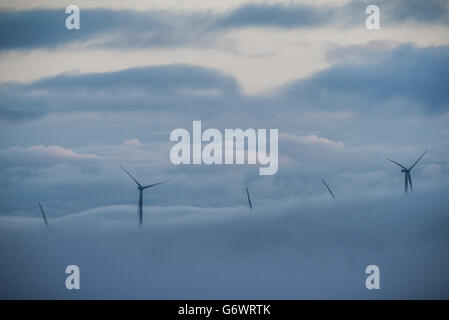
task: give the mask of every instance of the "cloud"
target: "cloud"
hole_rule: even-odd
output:
[[[200,9],[216,12],[222,12],[239,6],[246,3],[256,3],[260,0],[234,0],[217,3],[205,0],[192,0],[187,3],[181,3],[177,0],[156,1],[152,0],[138,0],[130,2],[114,2],[102,0],[100,1],[92,2],[88,0],[78,0],[78,5],[83,8],[102,8],[107,7],[115,9],[131,9],[141,11],[152,9],[154,10],[171,9],[175,8],[180,11],[196,11]],[[47,8],[65,8],[64,4],[57,0],[48,0],[38,3],[31,3],[26,0],[5,0],[0,5],[3,8],[12,8],[16,10]],[[347,2],[347,0],[320,0],[318,5],[338,2]],[[310,3],[312,5],[317,5],[316,1],[312,0],[292,0],[291,3],[304,2]],[[282,2],[284,0],[269,0],[270,3]]]
[[[194,66],[184,65],[166,65],[149,67],[133,68],[114,72],[83,74],[65,74],[37,81],[27,85],[13,84],[6,84],[0,87],[0,116],[13,120],[17,120],[33,118],[54,112],[93,111],[98,110],[109,111],[132,110],[162,110],[174,107],[182,109],[189,108],[198,108],[213,103],[223,104],[227,99],[217,99],[222,96],[197,94],[197,90],[214,90],[225,93],[231,98],[238,94],[239,88],[234,78],[223,74],[216,70]]]
[[[83,154],[77,153],[69,149],[58,146],[48,146],[41,145],[37,146],[33,146],[25,148],[16,146],[6,149],[0,150],[0,161],[4,167],[16,167],[33,165],[31,166],[49,166],[64,163],[81,163],[99,159],[98,156],[91,154]]]
[[[8,263],[0,265],[1,298],[74,298],[205,299],[297,299],[301,298],[362,299],[448,298],[449,277],[446,272],[449,262],[445,253],[448,244],[447,189],[434,193],[418,194],[405,200],[402,196],[313,201],[303,202],[296,199],[256,207],[252,212],[245,207],[204,208],[190,207],[146,207],[144,226],[139,228],[135,220],[135,206],[112,206],[92,209],[73,215],[57,218],[49,218],[50,229],[46,230],[40,218],[0,217],[0,258]],[[81,291],[71,292],[62,287],[65,267],[70,264],[79,265],[81,272]],[[376,263],[380,268],[382,289],[375,293],[365,289],[365,266]]]
[[[288,134],[281,134],[281,139],[285,139],[290,142],[296,143],[307,144],[316,145],[338,149],[344,149],[344,144],[341,142],[335,142],[325,138],[319,137],[315,135],[299,136]]]
[[[442,0],[432,0],[424,2],[417,0],[401,0],[395,1],[381,0],[374,3],[369,0],[358,1],[354,0],[336,8],[338,12],[335,19],[341,19],[344,25],[358,24],[363,25],[367,16],[364,9],[369,5],[375,4],[379,7],[380,11],[381,28],[407,23],[424,25],[425,24],[449,24],[449,7],[446,1]]]
[[[380,57],[386,58],[392,51],[402,44],[397,42],[388,40],[373,40],[366,43],[361,44],[347,45],[332,45],[326,53],[326,58],[331,61],[336,62],[352,61],[353,63],[357,63],[373,61],[379,60]]]
[[[365,9],[368,5],[373,5],[372,1],[367,0],[363,1],[348,1],[342,4],[307,5],[291,2],[287,4],[283,3],[263,4],[248,3],[218,16],[215,27],[224,28],[263,27],[294,28],[304,28],[330,26],[337,28],[344,28],[356,26],[363,26],[366,18]],[[375,2],[381,11],[382,26],[391,26],[409,22],[413,23],[444,24],[449,24],[449,7],[445,0],[433,0],[424,2],[417,0],[401,0],[392,2],[387,0]]]
[[[367,5],[373,4],[369,1],[353,1],[340,5],[308,5],[293,3],[243,3],[239,6],[223,12],[218,12],[204,8],[190,11],[159,9],[143,11],[126,9],[112,10],[101,8],[83,9],[81,13],[81,29],[74,31],[65,30],[64,20],[67,16],[62,9],[13,10],[7,9],[0,10],[0,49],[54,48],[61,45],[74,44],[91,47],[137,48],[142,47],[178,47],[187,45],[214,46],[218,34],[230,28],[261,27],[294,28],[305,28],[327,26],[333,26],[339,28],[363,24],[366,16],[364,12]],[[433,24],[438,23],[449,24],[449,9],[445,0],[417,1],[400,0],[395,2],[381,1],[376,4],[381,8],[382,24],[388,26],[409,22]]]
[[[449,6],[446,0],[432,0],[424,2],[417,0],[404,0],[400,1],[396,1],[392,2],[388,1],[381,3],[382,6],[386,5],[386,10],[383,10],[390,22],[397,21],[407,21],[428,22],[435,23],[437,22],[447,24],[449,23]]]
[[[80,74],[65,74],[37,81],[30,84],[14,84],[10,83],[0,86],[0,117],[11,120],[23,120],[37,118],[47,114],[63,112],[118,111],[128,111],[151,110],[155,112],[177,111],[180,116],[187,112],[193,117],[216,117],[230,108],[235,112],[260,110],[253,115],[259,118],[261,109],[269,114],[274,114],[273,105],[282,105],[288,108],[298,108],[319,111],[348,111],[383,114],[420,113],[437,114],[446,112],[449,108],[448,67],[446,61],[449,57],[449,47],[416,48],[405,44],[376,59],[353,64],[340,63],[304,79],[297,80],[285,85],[270,98],[262,96],[243,96],[236,80],[232,77],[214,69],[180,64],[125,69],[121,71],[100,73]]]
[[[82,9],[80,15],[81,28],[72,32],[66,29],[65,24],[66,15],[64,10],[45,9],[41,10],[0,11],[0,49],[54,48],[59,46],[76,43],[81,46],[96,47],[119,47],[123,48],[131,47],[179,46],[192,42],[200,42],[200,38],[208,33],[198,31],[194,19],[204,19],[200,13],[193,13],[188,16],[180,14],[174,14],[167,11],[147,11],[145,12],[128,10]]]
[[[159,205],[168,204],[205,206],[244,205],[242,190],[246,184],[261,198],[270,201],[299,196],[305,199],[325,193],[318,178],[323,176],[338,194],[351,192],[356,194],[402,192],[402,177],[386,161],[387,157],[411,161],[426,149],[431,149],[415,173],[417,190],[445,185],[444,179],[434,180],[431,175],[422,175],[421,170],[430,164],[447,165],[447,147],[436,141],[444,141],[447,125],[444,117],[434,117],[446,113],[448,97],[444,88],[447,84],[444,61],[448,54],[447,47],[419,48],[405,46],[394,50],[377,60],[352,65],[341,63],[309,78],[291,83],[269,96],[246,96],[242,94],[235,79],[213,69],[182,65],[172,65],[128,69],[123,71],[94,74],[65,74],[24,85],[8,84],[1,87],[2,142],[4,146],[0,172],[5,186],[0,195],[0,212],[5,213],[22,210],[24,215],[32,215],[30,208],[38,201],[47,201],[61,214],[104,204],[134,203],[136,195],[128,178],[119,171],[118,165],[124,166],[148,184],[171,177],[176,182],[150,193],[151,204]],[[191,129],[193,120],[202,120],[203,128],[278,128],[281,135],[279,146],[279,170],[275,177],[263,179],[256,172],[257,166],[173,166],[169,160],[169,131],[179,128]],[[22,151],[5,151],[17,141],[27,141],[28,145],[59,145],[79,155],[96,155],[97,159],[83,157],[70,159],[57,154],[43,160],[35,153],[30,157]],[[209,91],[223,94],[196,94]],[[30,195],[22,200],[20,194]],[[392,101],[403,101],[399,106]],[[19,124],[21,130],[12,130]],[[442,178],[448,175],[442,169]]]
[[[134,139],[126,139],[124,140],[124,144],[134,146],[140,146],[142,145],[137,138],[132,138]]]
[[[0,174],[5,186],[0,193],[0,213],[17,212],[28,217],[34,214],[32,209],[38,201],[49,203],[61,215],[100,205],[135,204],[136,194],[132,181],[117,168],[122,165],[148,184],[169,178],[175,181],[149,193],[148,201],[154,205],[186,205],[212,207],[245,205],[243,189],[247,184],[255,193],[254,197],[268,202],[297,197],[304,199],[327,195],[318,177],[324,177],[337,195],[350,193],[354,195],[403,193],[403,177],[387,162],[386,157],[410,162],[425,150],[430,150],[414,174],[417,191],[445,185],[446,170],[442,170],[442,179],[434,180],[431,175],[422,174],[422,170],[430,164],[447,165],[447,146],[439,142],[446,140],[447,118],[438,116],[444,114],[448,97],[443,89],[447,85],[444,60],[447,55],[447,47],[421,48],[406,46],[395,49],[377,60],[355,64],[341,63],[309,78],[296,81],[267,96],[244,96],[235,79],[216,70],[186,65],[170,65],[129,69],[116,72],[84,74],[65,74],[23,85],[9,84],[1,86],[1,143],[6,150],[12,145],[59,145],[81,155],[96,155],[99,159],[56,160],[42,160],[38,157],[2,157]],[[278,128],[281,135],[279,143],[279,169],[275,177],[261,178],[257,172],[258,166],[174,166],[169,159],[171,130],[178,128],[192,129],[192,120],[201,120],[204,128],[216,128],[221,131],[227,128]],[[142,144],[137,148],[133,139]],[[403,101],[397,106],[391,101]],[[214,94],[199,94],[210,91]]]
[[[389,112],[396,113],[420,111],[433,114],[447,112],[449,108],[448,66],[446,62],[449,57],[449,47],[415,48],[409,45],[404,45],[392,51],[386,56],[373,61],[356,64],[342,63],[331,67],[307,79],[300,80],[285,86],[284,90],[287,97],[291,98],[295,97],[302,106],[329,110],[350,109],[366,113],[375,112]]]
[[[445,164],[438,164],[432,163],[423,169],[423,174],[431,177],[436,180],[442,179],[449,174],[449,165]]]
[[[299,27],[316,26],[329,23],[333,19],[332,10],[328,8],[319,8],[307,6],[292,5],[274,4],[270,5],[264,4],[247,4],[233,10],[219,18],[215,25],[216,28],[241,27],[248,27],[261,26],[263,27],[272,26],[288,28]]]

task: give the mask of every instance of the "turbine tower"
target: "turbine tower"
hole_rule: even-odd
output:
[[[246,187],[246,191],[249,207],[252,211],[253,206],[252,208],[252,204],[249,192],[248,187]]]
[[[419,157],[411,167],[407,168],[404,166],[393,160],[389,159],[388,160],[392,162],[401,167],[401,173],[402,171],[405,175],[405,180],[404,184],[405,190],[405,194],[409,193],[408,192],[408,187],[410,184],[410,187],[413,193],[413,189],[411,177],[410,173],[411,171],[414,167],[421,159],[427,151],[426,149],[423,154]]]
[[[134,181],[137,184],[139,192],[138,212],[138,220],[139,226],[142,226],[143,218],[143,190],[166,182],[170,180],[165,180],[157,183],[148,185],[146,186],[142,186],[127,170],[120,166],[120,168],[126,172]]]
[[[334,194],[324,179],[321,178],[322,183],[323,183],[329,192],[331,196],[335,199],[335,195]]]
[[[39,205],[43,218],[47,228],[49,227],[48,224],[45,214],[42,207],[40,203],[37,204]]]

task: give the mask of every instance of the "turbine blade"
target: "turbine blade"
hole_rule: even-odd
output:
[[[249,191],[247,187],[246,190],[248,200],[249,208],[251,209],[253,208],[252,203],[251,201]]]
[[[125,169],[123,167],[119,166],[119,167],[127,173],[136,183],[139,187],[142,187],[138,181]]]
[[[424,152],[409,169],[410,170],[418,163],[427,151],[426,149]]]
[[[389,159],[388,160],[396,164],[402,168],[406,170],[408,169],[397,162],[393,160]]]
[[[43,218],[46,225],[48,228],[48,223],[44,212],[42,207],[40,203],[39,204],[39,205]]]
[[[325,181],[326,180],[322,179],[321,180],[326,187],[329,192],[334,199],[335,199],[335,195],[334,194],[328,185]]]
[[[408,179],[410,187],[410,188],[412,191],[413,193],[413,188],[412,184],[411,175],[409,171],[408,173]]]
[[[171,180],[169,179],[153,184],[149,185],[143,187],[142,189],[146,189],[157,185],[165,183]]]

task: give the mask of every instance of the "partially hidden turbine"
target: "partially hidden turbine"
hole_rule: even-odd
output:
[[[139,192],[138,212],[138,220],[139,226],[142,226],[143,220],[143,190],[166,182],[170,180],[166,180],[156,183],[145,186],[142,186],[127,170],[120,166],[120,168],[126,172],[134,181],[137,184]]]
[[[415,162],[411,167],[407,168],[404,166],[393,160],[389,159],[388,160],[394,163],[402,168],[401,171],[402,172],[405,174],[405,181],[404,185],[405,189],[405,194],[409,193],[408,192],[408,186],[410,185],[411,190],[413,191],[413,189],[411,177],[410,173],[411,171],[414,167],[421,159],[427,151],[427,149]]]
[[[43,209],[40,203],[38,203],[39,207],[40,207],[41,213],[47,228],[48,228],[48,223]]]
[[[335,199],[335,195],[334,194],[324,179],[321,178],[322,183],[323,183],[329,192],[331,196]]]
[[[252,210],[253,207],[252,204],[248,188],[247,186],[246,191],[248,202],[249,208]]]

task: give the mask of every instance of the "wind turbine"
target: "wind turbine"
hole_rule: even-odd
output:
[[[49,227],[48,224],[45,214],[42,207],[40,203],[37,204],[39,205],[43,218],[47,228]]]
[[[393,160],[389,159],[388,160],[394,163],[402,168],[401,171],[402,172],[405,174],[405,185],[404,183],[405,189],[405,194],[409,193],[408,192],[408,186],[410,183],[410,187],[413,192],[413,189],[411,177],[410,173],[413,168],[421,159],[427,151],[426,149],[423,154],[419,157],[411,167],[407,168],[397,162]]]
[[[322,183],[325,185],[331,196],[335,199],[335,195],[334,194],[324,179],[321,178]]]
[[[166,180],[156,183],[145,186],[142,186],[127,170],[120,166],[120,168],[126,172],[134,181],[137,184],[139,192],[138,212],[138,220],[139,226],[142,226],[143,218],[143,190],[166,182],[170,180]]]
[[[252,204],[249,192],[248,187],[246,187],[246,191],[249,207],[252,211],[253,206],[252,208]]]

